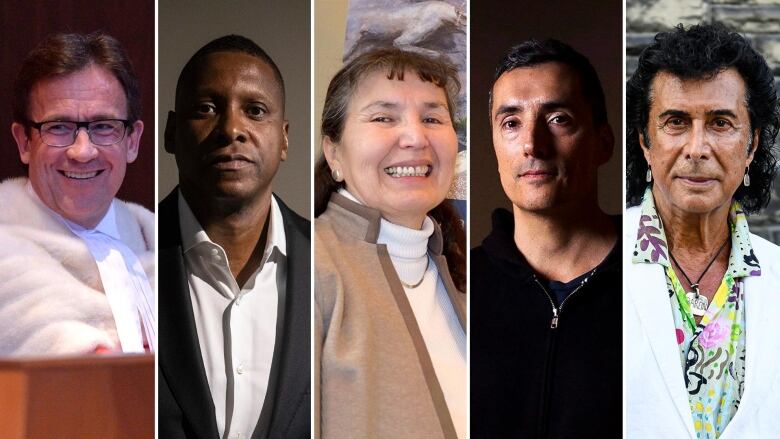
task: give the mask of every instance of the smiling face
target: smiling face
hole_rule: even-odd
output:
[[[640,133],[640,141],[646,159],[652,170],[654,198],[661,212],[702,214],[729,208],[734,194],[741,183],[747,167],[752,160],[759,133],[751,134],[744,82],[736,69],[729,68],[708,79],[683,80],[667,72],[659,72],[651,83],[650,104],[647,131],[648,145]]]
[[[405,71],[404,80],[387,79],[387,72],[377,71],[366,75],[353,93],[348,105],[342,136],[338,144],[326,137],[323,142],[323,151],[331,169],[336,169],[343,175],[347,190],[364,204],[380,211],[385,220],[419,230],[426,214],[444,200],[453,177],[457,150],[457,138],[448,110],[445,90],[431,83],[422,81],[415,72]]]
[[[199,61],[191,76],[183,81],[177,96],[175,114],[170,114],[166,131],[166,150],[175,154],[179,173],[180,188],[190,204],[197,203],[202,197],[243,202],[270,194],[272,180],[278,169],[280,161],[285,160],[288,146],[288,124],[284,117],[284,103],[281,89],[270,66],[258,58],[241,52],[215,52],[207,55]]]
[[[68,147],[52,147],[42,142],[39,130],[16,123],[12,124],[12,132],[17,144],[22,162],[29,165],[29,178],[32,186],[39,198],[51,209],[66,219],[87,228],[95,227],[104,216],[121,185],[125,175],[127,163],[133,162],[137,156],[140,136],[143,130],[143,122],[137,121],[127,131],[122,141],[111,146],[97,146],[92,144],[85,129],[79,130],[74,144]],[[106,68],[90,65],[76,73],[44,79],[35,84],[31,90],[28,115],[32,122],[40,122],[61,120],[79,122],[103,119],[127,119],[127,103],[124,91],[118,80]]]
[[[532,212],[550,212],[559,209],[570,210],[583,203],[596,204],[597,168],[608,160],[611,154],[613,139],[609,126],[594,127],[591,110],[582,92],[579,78],[568,66],[554,61],[530,67],[517,68],[502,74],[493,86],[491,116],[493,140],[502,187],[517,210]]]

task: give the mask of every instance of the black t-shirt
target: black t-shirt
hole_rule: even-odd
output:
[[[549,292],[553,295],[554,300],[556,300],[556,305],[560,305],[573,291],[581,285],[583,281],[593,273],[593,269],[568,282],[562,282],[551,280],[545,281]]]

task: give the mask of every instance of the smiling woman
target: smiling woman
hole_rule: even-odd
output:
[[[323,154],[315,169],[315,369],[319,375],[315,395],[317,438],[394,436],[402,419],[406,437],[466,437],[466,408],[465,290],[463,229],[444,200],[454,175],[457,142],[453,119],[453,99],[458,87],[455,70],[447,64],[397,49],[379,49],[360,55],[343,67],[330,83],[323,111],[322,140]]]

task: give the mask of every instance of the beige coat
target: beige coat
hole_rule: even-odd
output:
[[[97,265],[85,243],[51,214],[40,201],[31,196],[26,188],[27,179],[19,178],[0,182],[0,356],[76,354],[90,352],[98,346],[107,346],[120,349],[112,312],[102,286]],[[154,273],[154,214],[141,206],[119,201],[115,205],[117,225],[123,242],[137,255],[153,287]]]
[[[401,283],[394,269],[385,245],[376,245],[381,218],[379,212],[353,202],[338,194],[333,194],[327,209],[315,222],[315,437],[325,439],[348,438],[456,438],[455,430],[424,341]],[[442,235],[437,225],[429,244],[429,253],[436,264],[464,331],[466,326],[466,296],[454,287],[442,250]]]

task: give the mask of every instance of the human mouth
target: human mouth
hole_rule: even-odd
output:
[[[85,180],[93,178],[102,173],[102,170],[98,171],[81,172],[73,171],[60,171],[61,174],[70,179],[81,180]]]
[[[209,165],[214,168],[227,171],[234,170],[238,170],[251,165],[252,161],[247,157],[241,154],[231,154],[229,155],[220,155],[215,157],[209,161]]]
[[[715,179],[707,177],[699,176],[680,176],[679,179],[686,183],[694,185],[704,185],[715,181]]]
[[[432,170],[432,166],[428,165],[418,165],[416,166],[391,166],[384,169],[385,173],[394,178],[409,177],[426,177],[430,174]]]
[[[541,180],[554,177],[556,174],[553,170],[536,169],[532,169],[520,173],[518,177],[531,180]]]

